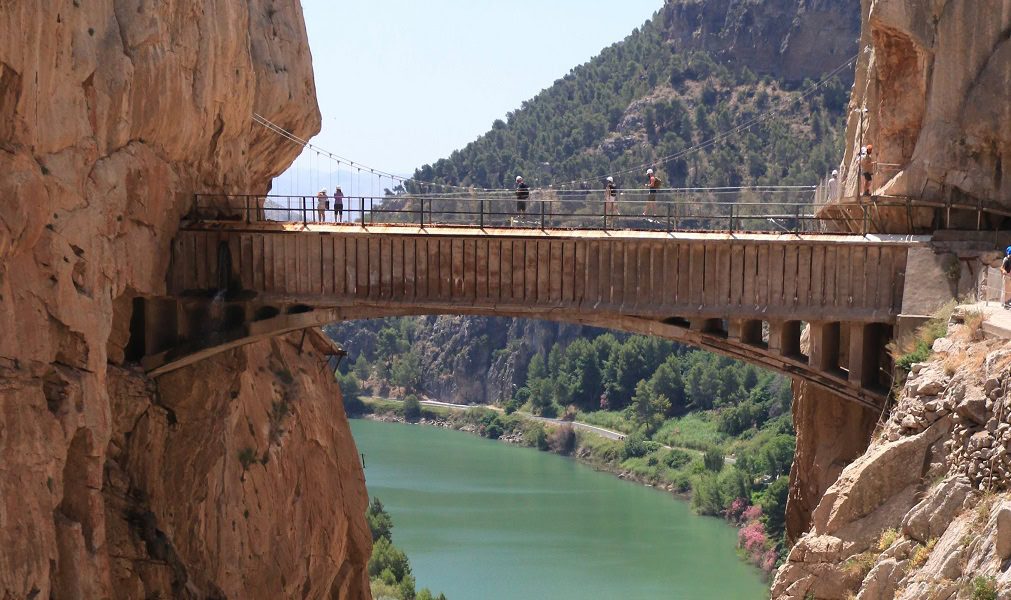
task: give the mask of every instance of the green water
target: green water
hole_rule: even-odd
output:
[[[759,599],[767,597],[767,587],[757,572],[734,555],[736,532],[720,520],[693,516],[687,504],[664,493],[627,482],[556,455],[483,439],[469,434],[437,428],[354,420],[351,427],[360,451],[365,454],[367,484],[370,495],[380,497],[394,521],[393,540],[409,557],[419,586],[446,593],[449,600],[548,599]]]

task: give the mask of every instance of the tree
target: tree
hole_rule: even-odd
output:
[[[641,380],[636,387],[635,394],[632,400],[631,411],[637,423],[644,428],[647,434],[651,434],[657,430],[664,419],[665,415],[669,412],[671,403],[666,396],[656,394],[648,381]]]
[[[372,536],[374,542],[381,538],[391,539],[391,534],[393,525],[391,516],[386,512],[382,503],[378,497],[373,497],[366,511],[366,517]]]
[[[357,416],[367,413],[367,406],[361,401],[362,389],[359,381],[354,373],[350,372],[342,375],[339,371],[335,373],[335,378],[341,391],[344,405],[345,411],[348,416]]]
[[[677,356],[671,355],[666,361],[657,368],[650,380],[650,386],[654,394],[662,396],[669,400],[669,407],[667,411],[667,417],[683,413],[686,409],[686,398],[684,385]]]
[[[394,385],[402,387],[409,391],[413,391],[418,389],[422,381],[420,357],[413,351],[409,351],[404,354],[397,357],[393,360],[391,371],[391,381]]]
[[[771,483],[764,493],[759,503],[764,515],[766,529],[772,539],[779,538],[785,533],[785,515],[787,499],[789,492],[789,478],[783,475]]]
[[[703,458],[704,465],[707,470],[716,473],[720,472],[724,468],[725,459],[722,451],[718,448],[711,448],[704,453]]]
[[[406,397],[403,404],[403,411],[405,420],[409,422],[416,422],[421,419],[422,411],[420,401],[416,395],[412,394]]]

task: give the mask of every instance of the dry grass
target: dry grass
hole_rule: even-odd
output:
[[[862,581],[874,566],[878,553],[871,551],[867,551],[860,554],[854,555],[847,559],[843,565],[843,570],[849,575],[857,577]]]
[[[893,527],[882,532],[877,545],[879,551],[884,551],[891,547],[901,536],[900,532]]]
[[[983,493],[975,509],[975,517],[972,526],[973,530],[977,532],[981,531],[986,525],[989,520],[992,510],[997,500],[997,496],[993,491],[988,491]]]
[[[965,350],[948,354],[943,361],[943,367],[946,374],[951,376],[958,372],[980,372],[988,352],[987,348],[971,347]]]
[[[913,568],[921,568],[927,561],[937,542],[937,538],[931,538],[926,545],[917,547],[911,558],[910,563]]]

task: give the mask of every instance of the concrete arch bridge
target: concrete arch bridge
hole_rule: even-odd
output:
[[[885,346],[902,323],[904,302],[916,294],[923,277],[910,277],[914,253],[933,255],[923,237],[772,232],[750,233],[654,231],[592,231],[454,226],[319,224],[197,220],[186,225],[173,242],[166,297],[136,300],[129,354],[155,376],[200,360],[221,351],[271,336],[342,320],[428,314],[490,315],[557,320],[665,337],[801,378],[869,408],[879,408],[890,385],[891,364]]]

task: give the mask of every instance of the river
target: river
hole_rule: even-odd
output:
[[[767,598],[767,586],[756,571],[735,556],[736,531],[721,520],[694,516],[687,504],[665,493],[617,479],[560,456],[480,438],[470,434],[431,427],[353,420],[350,425],[360,451],[365,454],[368,491],[382,500],[394,522],[393,541],[408,554],[418,586],[445,593],[450,600],[581,599],[627,599],[743,600]]]

